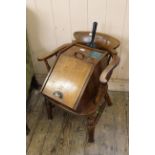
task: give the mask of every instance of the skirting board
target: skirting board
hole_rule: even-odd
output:
[[[120,79],[112,79],[108,82],[109,90],[112,91],[123,91],[128,92],[129,90],[129,81],[128,80]],[[36,74],[36,78],[38,82],[38,83],[42,85],[46,77],[46,75],[44,74]]]

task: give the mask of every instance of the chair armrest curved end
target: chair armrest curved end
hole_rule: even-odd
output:
[[[104,84],[106,84],[108,82],[106,78],[102,76],[100,76],[99,81]]]
[[[120,59],[117,55],[113,55],[113,58],[111,62],[102,72],[99,78],[100,82],[104,84],[108,82],[110,77],[109,78],[109,74],[110,76],[111,74],[115,67],[116,68],[117,67],[120,61]]]

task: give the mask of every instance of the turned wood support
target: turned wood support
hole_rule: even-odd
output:
[[[95,114],[91,115],[87,117],[87,123],[88,137],[88,142],[92,143],[93,141],[94,143],[94,137],[95,127],[102,114],[106,104],[104,99],[104,103],[103,101],[98,107],[98,109]]]
[[[96,112],[96,113],[95,123],[96,125],[99,120],[103,112],[106,105],[105,100],[104,102],[100,104],[97,111]]]
[[[45,96],[45,103],[48,117],[48,119],[53,119],[53,115],[52,112],[54,105],[52,105],[52,102],[51,104]]]
[[[93,141],[94,143],[94,139],[95,125],[95,117],[93,114],[91,117],[90,115],[87,119],[87,123],[88,137],[88,142],[92,143]]]
[[[44,62],[48,71],[49,71],[51,67],[50,66],[46,58],[44,61]]]
[[[109,107],[110,105],[111,107],[112,103],[110,97],[108,93],[108,91],[105,95],[105,99]]]

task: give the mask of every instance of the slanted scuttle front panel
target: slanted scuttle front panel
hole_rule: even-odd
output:
[[[65,55],[61,55],[58,60],[43,90],[43,94],[47,95],[48,97],[52,98],[57,101],[71,108],[75,109],[75,105],[77,100],[81,97],[81,91],[85,88],[85,84],[88,80],[89,75],[91,74],[92,68],[92,64],[88,63],[74,57],[67,56]]]

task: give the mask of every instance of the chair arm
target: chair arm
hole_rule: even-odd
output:
[[[105,49],[111,54],[111,56],[117,55],[117,51],[114,49],[109,48]]]
[[[111,62],[102,72],[99,79],[101,83],[105,83],[103,84],[107,83],[114,68],[119,64],[120,60],[120,59],[117,55],[113,55],[112,57],[112,61]]]
[[[39,62],[40,61],[44,61],[58,54],[58,52],[59,52],[67,47],[71,45],[71,43],[68,43],[64,44],[50,52],[51,53],[46,53],[45,55],[45,53],[41,55],[37,58]]]

